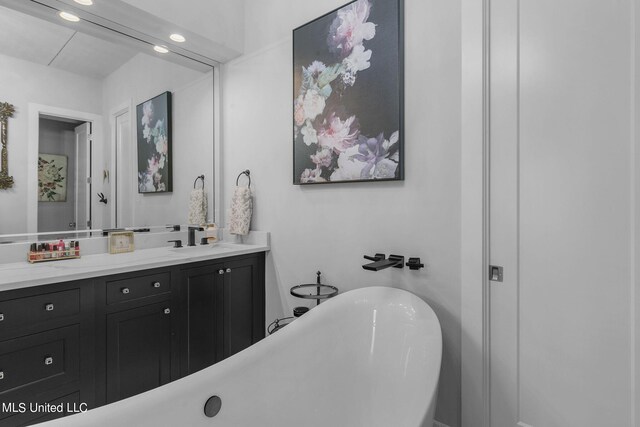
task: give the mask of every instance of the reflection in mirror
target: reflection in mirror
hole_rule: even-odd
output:
[[[52,22],[0,5],[0,80],[3,84],[0,99],[14,105],[16,110],[11,122],[8,149],[12,162],[13,188],[0,192],[0,236],[24,233],[74,231],[129,227],[138,228],[187,223],[190,195],[195,177],[205,174],[205,188],[209,193],[206,219],[213,222],[213,98],[214,74],[211,66],[181,57],[180,61],[170,60],[172,54],[162,55],[144,43],[137,45],[128,39],[117,45],[112,35],[103,39],[84,33],[66,21]],[[141,119],[136,115],[136,106],[167,91],[172,93],[172,146],[173,192],[158,194],[142,194],[138,190],[137,134]]]

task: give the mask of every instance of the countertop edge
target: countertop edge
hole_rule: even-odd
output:
[[[238,245],[240,248],[230,248],[222,252],[217,252],[213,254],[178,254],[170,258],[165,257],[155,260],[131,260],[129,263],[81,266],[77,267],[77,271],[71,271],[60,274],[48,275],[43,274],[42,277],[19,278],[11,280],[11,271],[6,271],[7,276],[0,279],[0,292],[23,289],[39,286],[94,278],[132,272],[199,262],[269,251],[271,247],[262,245]],[[3,270],[15,268],[22,270],[32,267],[50,267],[42,273],[61,271],[54,266],[55,262],[37,265],[25,263],[6,264],[0,267],[0,275],[4,274]],[[122,257],[128,254],[111,255],[107,253],[97,255],[90,255],[82,258],[78,261],[95,257]],[[138,251],[155,251],[167,248],[155,248]],[[75,260],[59,261],[60,263],[71,262]]]

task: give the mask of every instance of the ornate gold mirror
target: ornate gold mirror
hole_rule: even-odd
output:
[[[0,116],[1,140],[0,169],[0,189],[8,189],[12,187],[14,183],[13,177],[9,176],[8,171],[8,155],[7,146],[8,138],[7,136],[8,118],[12,117],[15,110],[13,105],[6,103],[0,103]]]

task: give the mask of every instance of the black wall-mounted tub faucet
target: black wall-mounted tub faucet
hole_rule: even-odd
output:
[[[363,265],[363,269],[371,271],[377,271],[392,267],[399,268],[404,268],[404,256],[390,254],[388,259],[385,259],[384,254],[376,254],[375,257],[370,257],[365,255],[364,258],[375,262]]]

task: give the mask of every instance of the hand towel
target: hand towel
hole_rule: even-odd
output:
[[[202,189],[195,189],[191,191],[190,198],[189,208],[188,223],[194,225],[201,225],[206,223],[207,211],[207,193]]]
[[[252,199],[251,190],[249,187],[239,186],[235,186],[234,193],[231,202],[231,210],[229,232],[236,235],[247,235],[249,232],[252,213]]]

